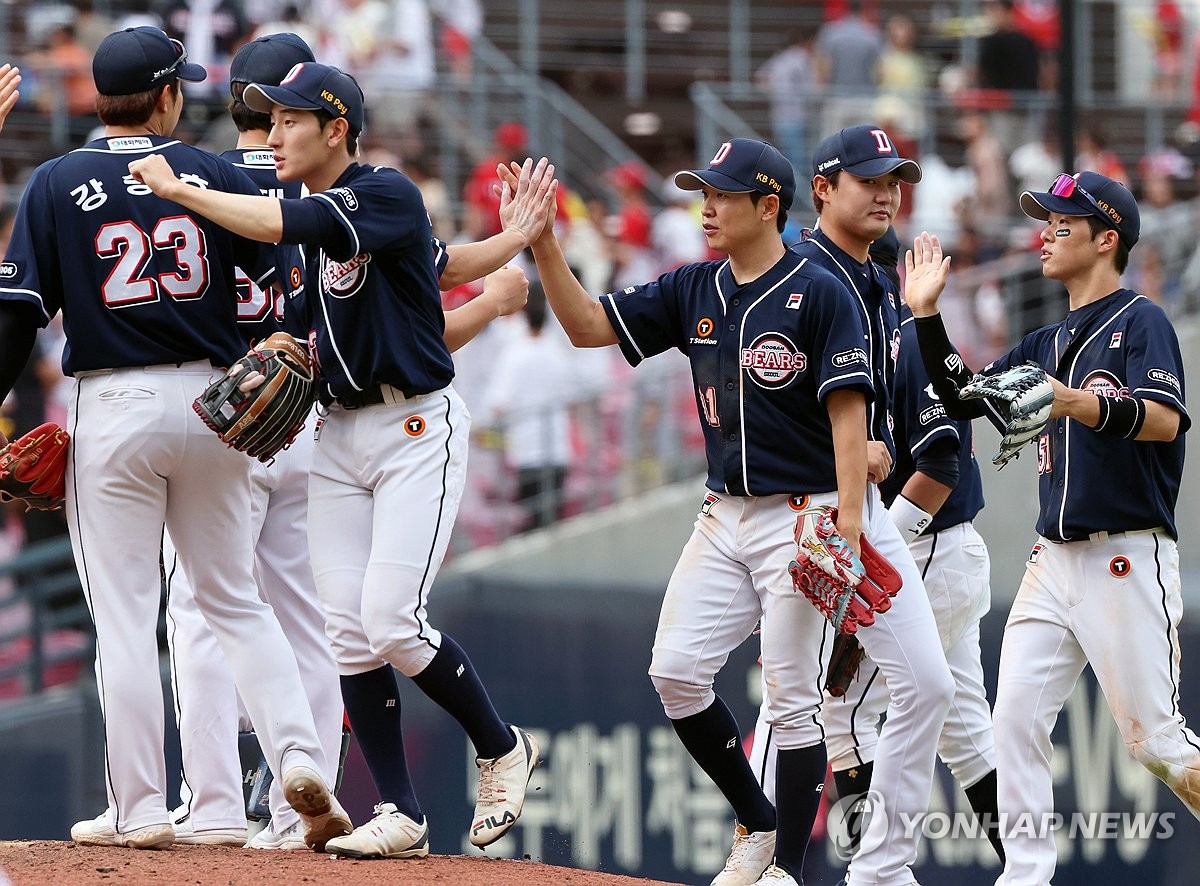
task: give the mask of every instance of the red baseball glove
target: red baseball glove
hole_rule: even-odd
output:
[[[902,587],[902,578],[892,565],[863,537],[861,541],[862,556],[858,557],[836,528],[837,508],[822,507],[807,510],[798,517],[795,532],[798,549],[796,557],[789,565],[794,590],[805,594],[840,633],[854,634],[859,626],[873,625],[875,613],[890,609],[891,599]]]
[[[54,423],[46,423],[10,442],[0,453],[0,500],[19,500],[29,509],[54,510],[62,507],[65,493],[65,475],[69,437],[66,431]]]

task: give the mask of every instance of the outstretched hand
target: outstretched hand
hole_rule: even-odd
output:
[[[7,116],[20,98],[20,94],[17,89],[22,80],[19,68],[6,63],[0,67],[0,129],[2,129]]]
[[[943,256],[939,238],[924,231],[914,239],[913,249],[907,251],[905,256],[906,272],[904,287],[904,299],[915,317],[930,316],[938,312],[938,299],[945,287],[948,278],[951,261],[950,256]]]
[[[152,154],[129,162],[128,168],[134,178],[148,186],[156,194],[161,197],[168,197],[168,192],[172,186],[180,183],[168,161],[161,154]]]
[[[558,181],[553,177],[554,167],[543,157],[534,168],[532,158],[527,158],[523,164],[513,163],[497,165],[498,184],[493,187],[501,198],[500,216],[504,229],[517,229],[527,236],[527,243],[531,245],[544,237],[553,235],[557,207],[556,200]],[[506,220],[506,207],[517,207],[508,210],[514,214],[513,222]],[[517,218],[523,219],[518,227]]]

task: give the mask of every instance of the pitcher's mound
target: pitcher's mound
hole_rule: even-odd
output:
[[[176,886],[182,884],[233,886],[266,886],[270,884],[334,883],[338,886],[416,884],[444,886],[667,886],[657,881],[552,866],[526,861],[459,856],[431,856],[424,859],[394,860],[350,860],[303,852],[281,852],[215,847],[177,846],[165,851],[142,851],[129,849],[79,846],[69,842],[43,841],[0,841],[0,872],[6,873],[14,886],[109,886],[118,882],[152,886]]]

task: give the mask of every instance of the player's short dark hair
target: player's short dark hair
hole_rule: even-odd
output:
[[[1114,256],[1114,265],[1118,274],[1125,274],[1129,259],[1129,249],[1118,235],[1117,247]],[[1104,232],[1115,229],[1106,224],[1097,217],[1089,215],[1085,217],[1089,225],[1091,239],[1094,239]]]
[[[272,122],[269,114],[252,110],[249,106],[239,99],[232,99],[229,110],[231,117],[238,131],[242,133],[253,130],[261,130],[270,131],[272,127]]]
[[[346,139],[346,145],[351,158],[357,155],[359,134],[350,129],[347,134]],[[337,118],[331,113],[323,109],[316,109],[311,112],[316,116],[320,127],[323,130],[327,124]]]
[[[96,112],[102,123],[107,126],[137,126],[147,123],[152,115],[156,104],[164,89],[168,87],[178,90],[178,79],[176,78],[159,85],[149,90],[128,95],[114,96],[98,94],[96,98]]]
[[[824,203],[820,198],[814,188],[811,196],[813,205],[815,210],[818,215],[822,214]],[[842,170],[838,169],[825,176],[833,188],[837,188]]]
[[[777,230],[782,234],[786,225],[788,215],[788,211],[781,205],[777,214]],[[757,207],[762,197],[770,196],[759,192],[750,192],[748,195],[751,200],[753,205]]]

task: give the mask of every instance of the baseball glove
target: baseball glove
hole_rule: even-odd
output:
[[[993,464],[1002,467],[1018,455],[1021,448],[1039,435],[1049,419],[1054,399],[1054,391],[1045,371],[1035,363],[1029,362],[993,375],[976,374],[959,392],[960,399],[988,398],[995,401],[1002,413],[1007,409],[1008,419],[999,450],[992,460]]]
[[[293,442],[317,398],[318,385],[308,352],[304,345],[285,333],[277,331],[237,361],[224,376],[211,384],[192,405],[208,427],[214,431],[230,446],[265,462],[270,462],[278,452]],[[247,384],[254,373],[260,373],[266,379],[255,386]]]
[[[891,607],[891,599],[902,587],[902,578],[892,565],[863,537],[861,541],[862,555],[857,557],[848,543],[836,529],[837,509],[830,506],[806,510],[797,519],[795,533],[798,548],[796,558],[788,565],[794,590],[805,594],[840,633],[854,634],[859,626],[871,626],[877,613],[885,612]]]
[[[862,661],[865,656],[865,651],[854,634],[839,632],[835,638],[824,688],[832,697],[841,698],[846,694],[850,685],[857,675]]]
[[[65,475],[69,437],[66,431],[54,423],[45,423],[9,443],[0,453],[0,501],[19,500],[29,509],[54,510],[62,507],[65,493]]]

